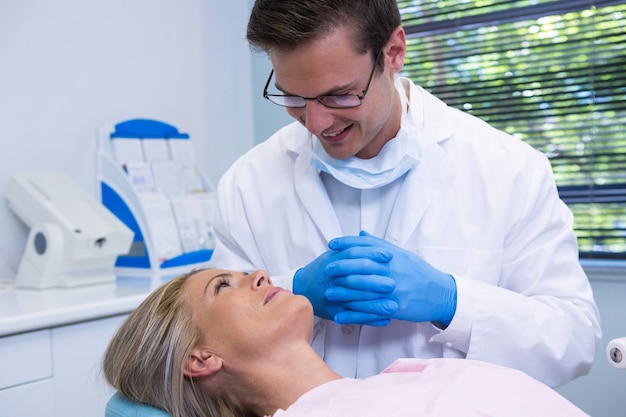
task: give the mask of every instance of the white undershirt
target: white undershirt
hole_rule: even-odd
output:
[[[407,173],[388,184],[377,188],[361,189],[350,187],[327,173],[321,170],[320,174],[344,235],[358,235],[362,229],[379,238],[385,238],[395,202]],[[324,340],[325,352],[328,352],[331,345],[333,354],[324,357],[328,365],[335,371],[344,376],[358,377],[359,359],[359,345],[362,327],[358,325],[328,325]],[[403,108],[403,123],[411,123],[413,119],[407,120],[407,101],[401,81],[397,78],[396,86],[401,92]]]
[[[329,174],[322,172],[320,174],[342,229],[343,235],[357,235],[362,230],[381,238],[385,237],[391,214],[399,189],[404,180],[404,176],[389,184],[378,188],[362,190],[350,187],[337,180]]]
[[[385,236],[394,203],[405,176],[398,179],[389,184],[379,188],[363,190],[350,187],[337,180],[329,174],[321,172],[321,178],[324,183],[342,229],[343,235],[358,235],[360,230],[365,230],[369,233],[381,238]],[[358,352],[359,342],[361,335],[361,325],[332,325],[327,327],[325,339],[325,346],[332,346],[334,354],[324,358],[328,365],[339,374],[358,376],[359,357]]]

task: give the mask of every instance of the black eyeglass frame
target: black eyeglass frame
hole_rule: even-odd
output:
[[[306,100],[315,100],[326,107],[339,109],[346,108],[352,108],[360,106],[368,91],[380,57],[382,50],[379,50],[374,61],[373,67],[368,79],[366,86],[361,95],[355,94],[331,95],[323,95],[315,97],[305,97],[293,95],[275,94],[269,94],[268,89],[274,72],[272,68],[263,91],[263,97],[273,103],[282,107],[291,108],[302,108],[306,107]],[[324,102],[325,96],[330,98],[335,97],[354,97],[358,98],[358,104],[346,106],[332,106]],[[272,99],[272,97],[284,97],[282,98],[291,97],[305,100],[302,106],[289,106],[277,102]]]

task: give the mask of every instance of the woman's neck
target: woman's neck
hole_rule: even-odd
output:
[[[247,367],[239,382],[240,389],[237,391],[245,393],[245,402],[250,401],[249,406],[258,414],[271,416],[279,409],[286,409],[305,393],[327,382],[341,378],[341,376],[332,371],[308,344],[305,349],[301,349],[295,352],[282,352],[280,357],[271,358]]]

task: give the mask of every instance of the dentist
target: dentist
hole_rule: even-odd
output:
[[[572,214],[558,196],[548,158],[526,144],[472,116],[450,107],[407,79],[399,77],[407,48],[396,0],[256,0],[246,29],[250,45],[267,53],[273,66],[262,95],[285,109],[296,120],[239,158],[219,181],[215,230],[218,244],[210,264],[227,270],[268,270],[274,283],[310,299],[316,318],[311,345],[335,372],[345,377],[365,377],[377,374],[397,358],[469,358],[517,368],[554,388],[589,371],[601,338],[599,317],[589,282],[580,265]]]

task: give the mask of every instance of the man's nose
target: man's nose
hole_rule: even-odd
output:
[[[333,124],[333,120],[332,109],[329,108],[323,105],[316,100],[311,100],[306,102],[306,107],[303,109],[302,120],[307,129],[314,135],[319,135]]]

